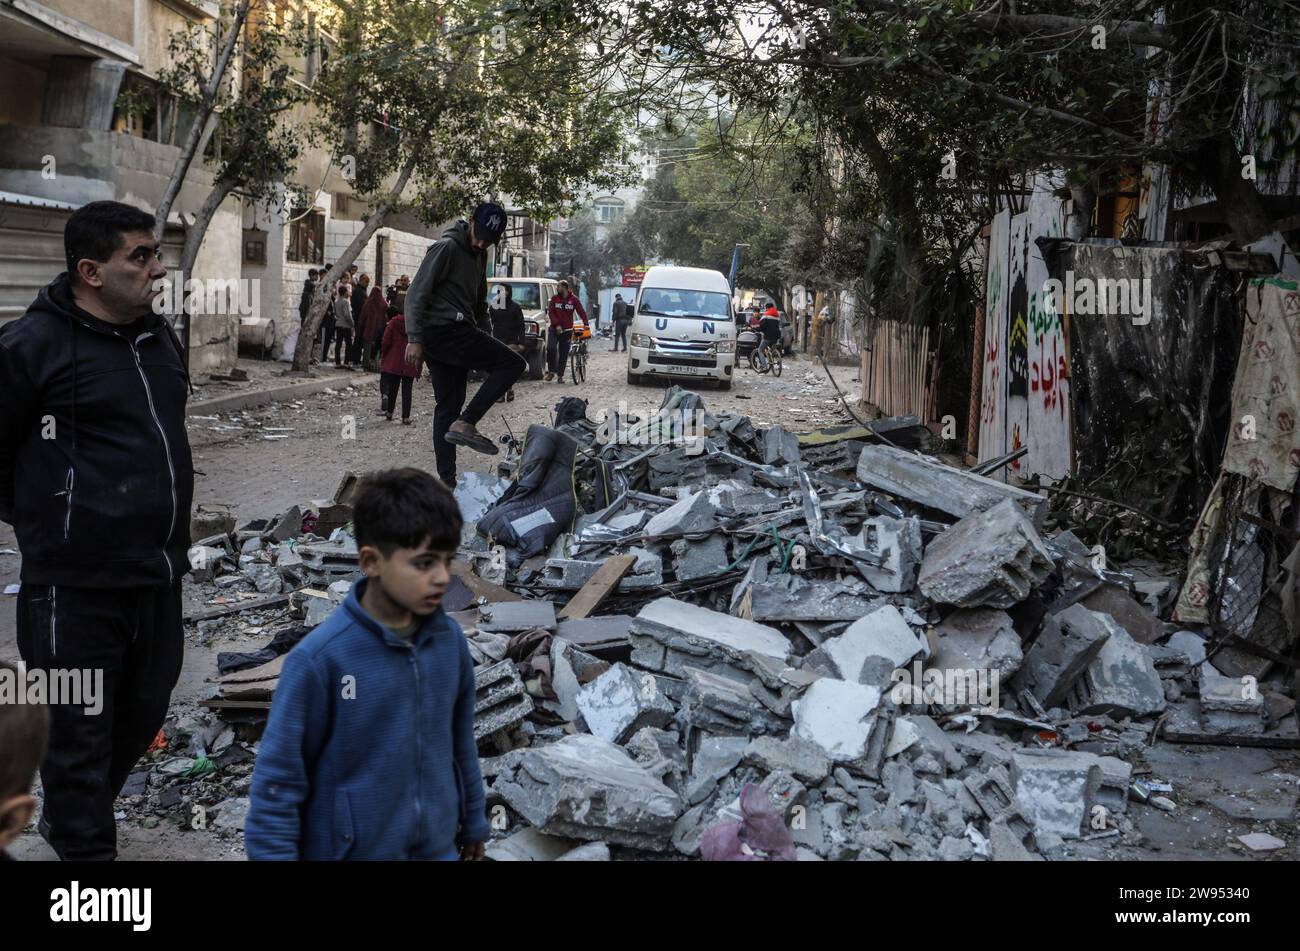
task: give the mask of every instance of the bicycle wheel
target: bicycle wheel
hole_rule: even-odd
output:
[[[583,341],[571,356],[571,371],[573,382],[576,384],[582,383],[585,379],[585,375],[587,356],[585,341]]]
[[[774,346],[771,348],[771,371],[774,377],[780,377],[783,369],[782,356],[779,347]]]
[[[750,352],[749,361],[751,370],[758,373],[765,373],[768,369],[763,352],[763,348],[760,345]]]

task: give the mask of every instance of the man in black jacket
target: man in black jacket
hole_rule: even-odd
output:
[[[469,221],[461,220],[445,230],[442,239],[431,244],[412,282],[404,305],[408,339],[405,360],[415,366],[423,359],[428,366],[435,396],[433,439],[438,477],[454,488],[456,476],[456,446],[462,445],[483,453],[497,454],[495,442],[478,432],[476,425],[497,399],[505,394],[528,367],[523,357],[492,337],[487,311],[486,248],[497,243],[506,229],[505,210],[493,202],[480,203]],[[465,401],[469,369],[482,370],[489,374],[467,406]]]
[[[0,518],[14,526],[22,559],[16,623],[20,655],[31,669],[102,672],[102,710],[71,704],[52,705],[49,747],[41,771],[44,790],[43,835],[62,859],[115,859],[114,799],[162,724],[182,663],[181,579],[186,570],[194,470],[184,422],[188,379],[179,343],[166,320],[155,311],[156,283],[164,274],[153,216],[121,203],[90,203],[72,214],[65,229],[66,271],[45,287],[23,317],[0,328]]]

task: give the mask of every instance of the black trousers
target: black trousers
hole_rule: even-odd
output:
[[[435,399],[433,438],[437,474],[448,486],[454,488],[456,476],[456,447],[444,438],[452,423],[460,419],[475,426],[499,398],[507,392],[526,370],[527,364],[522,356],[468,322],[435,325],[425,330],[422,340],[423,356],[430,373]],[[472,369],[484,370],[488,375],[469,404],[465,406],[468,372]]]
[[[332,318],[322,322],[319,329],[319,332],[323,339],[323,344],[321,358],[322,363],[328,362],[330,346],[333,341],[335,330],[335,324]]]
[[[352,342],[353,332],[352,328],[336,328],[334,330],[334,361],[336,365],[350,362],[350,356],[352,349]]]
[[[619,349],[618,345],[620,340],[622,341],[622,349],[626,350],[628,346],[627,335],[627,331],[631,321],[625,320],[615,320],[615,341],[614,350]]]
[[[414,377],[383,372],[380,382],[384,405],[384,411],[391,416],[394,410],[399,386],[401,391],[402,401],[402,419],[409,419],[411,414],[412,400],[412,392]]]
[[[172,585],[110,589],[22,585],[17,602],[17,641],[21,657],[30,669],[102,671],[102,710],[87,710],[88,704],[50,706],[51,726],[49,744],[41,774],[49,842],[62,860],[113,860],[116,856],[114,801],[136,763],[151,744],[167,715],[171,693],[179,678],[184,651],[180,581]]]
[[[546,357],[547,355],[547,369],[561,377],[564,374],[572,337],[572,331],[558,331],[552,327],[548,333]]]

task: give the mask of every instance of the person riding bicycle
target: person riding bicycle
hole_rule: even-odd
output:
[[[563,280],[558,283],[558,293],[551,298],[548,305],[548,314],[550,326],[547,343],[547,370],[545,381],[563,382],[566,365],[573,334],[575,310],[585,323],[587,319],[586,313],[577,297],[570,291],[568,282]]]
[[[765,344],[779,349],[781,337],[781,325],[779,313],[774,305],[770,305],[759,320],[759,328]]]

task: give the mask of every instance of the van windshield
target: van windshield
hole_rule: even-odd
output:
[[[646,288],[642,290],[638,310],[638,314],[680,318],[695,318],[727,321],[731,320],[731,301],[728,295],[717,292],[698,291],[661,288]]]
[[[489,294],[488,298],[490,302],[499,299],[496,295],[499,293],[504,298],[504,291],[496,292],[496,286],[508,286],[514,303],[518,304],[522,310],[538,310],[542,308],[541,295],[538,283],[516,283],[512,282],[507,285],[492,285],[489,289]]]

